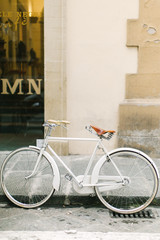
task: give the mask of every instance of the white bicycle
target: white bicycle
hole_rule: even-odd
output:
[[[62,164],[66,171],[65,179],[73,180],[73,188],[79,193],[91,194],[96,193],[101,202],[108,208],[113,211],[124,214],[135,213],[144,209],[151,203],[157,193],[159,176],[157,168],[151,158],[141,151],[131,148],[119,148],[112,151],[108,152],[103,144],[103,140],[109,140],[115,132],[113,131],[108,131],[92,126],[87,127],[85,128],[98,137],[94,138],[78,138],[56,137],[51,137],[51,132],[53,128],[59,127],[65,127],[70,122],[64,121],[49,120],[45,122],[46,132],[42,147],[40,148],[32,146],[20,148],[10,153],[4,161],[1,170],[1,177],[2,187],[7,197],[15,204],[21,207],[28,208],[32,208],[40,206],[48,200],[54,192],[60,190],[61,176],[56,161],[58,161]],[[71,170],[57,154],[49,144],[50,141],[70,141],[68,140],[83,141],[94,141],[96,144],[85,171],[83,175],[76,176]],[[96,153],[100,149],[103,153],[95,164],[93,163]],[[94,170],[90,173],[91,167]]]

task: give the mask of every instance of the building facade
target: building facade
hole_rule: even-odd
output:
[[[4,55],[1,62],[1,130],[2,137],[6,140],[3,149],[7,149],[12,138],[15,145],[18,140],[20,144],[28,143],[32,139],[43,138],[43,130],[40,125],[44,119],[68,119],[71,123],[68,129],[57,129],[53,134],[63,136],[90,137],[89,133],[85,131],[85,126],[91,124],[110,130],[116,130],[116,135],[108,144],[109,149],[121,146],[136,147],[154,156],[159,154],[158,146],[159,142],[159,82],[160,78],[159,71],[159,51],[160,47],[159,28],[159,16],[160,4],[159,0],[58,0],[46,0],[42,1],[34,0],[12,1],[8,0],[3,3],[0,10],[1,16],[0,36],[1,40],[1,49]],[[62,154],[87,154],[90,149],[90,143],[84,144],[71,142],[57,145],[57,150]],[[14,119],[13,112],[4,111],[4,102],[8,102],[8,96],[12,97],[16,95],[14,105],[18,104]],[[19,60],[18,55],[18,46],[21,42],[21,49],[25,49],[25,57]],[[6,72],[4,65],[10,66]],[[8,104],[6,109],[10,109]],[[12,64],[9,65],[9,59]]]

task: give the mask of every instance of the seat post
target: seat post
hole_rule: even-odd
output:
[[[48,128],[46,133],[46,137],[51,135],[52,130],[53,126],[49,125],[47,126]]]

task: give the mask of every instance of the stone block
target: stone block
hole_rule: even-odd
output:
[[[126,99],[147,99],[159,99],[160,97],[160,74],[154,74],[150,73],[152,74],[128,74],[126,77]]]
[[[158,156],[160,153],[160,103],[150,102],[145,101],[147,102],[127,102],[123,104],[120,105],[119,127],[118,136],[118,146],[121,147],[132,147],[137,148],[151,155],[152,156]]]
[[[148,44],[147,46],[139,47],[139,60],[138,69],[138,73],[159,73],[160,71],[159,63],[160,61],[160,45],[158,44]]]

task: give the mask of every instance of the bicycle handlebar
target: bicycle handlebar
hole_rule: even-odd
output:
[[[42,125],[45,127],[49,127],[53,128],[51,127],[62,126],[63,127],[67,125],[68,124],[70,124],[70,122],[65,120],[48,120]]]

